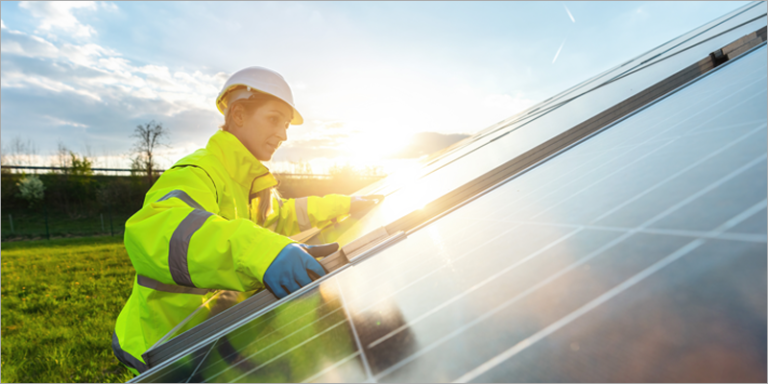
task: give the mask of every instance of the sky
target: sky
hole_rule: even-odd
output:
[[[305,124],[288,129],[288,139],[269,163],[273,170],[291,171],[291,163],[308,162],[320,174],[332,165],[379,166],[390,172],[442,147],[504,119],[570,87],[741,6],[748,2],[241,2],[4,2],[0,3],[0,138],[4,154],[10,154],[13,142],[33,143],[38,156],[29,162],[48,166],[60,145],[92,158],[96,167],[130,167],[131,134],[136,126],[154,120],[169,130],[168,147],[161,148],[159,162],[163,169],[206,143],[224,119],[215,106],[215,99],[229,75],[246,66],[263,66],[281,73],[290,85]]]

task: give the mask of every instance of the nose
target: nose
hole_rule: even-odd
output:
[[[276,136],[282,141],[287,141],[288,137],[287,136],[287,124],[286,126],[280,127],[277,129]]]

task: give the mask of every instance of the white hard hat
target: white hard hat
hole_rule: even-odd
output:
[[[303,123],[303,118],[296,108],[294,104],[292,92],[289,86],[283,77],[276,72],[266,68],[254,66],[245,68],[236,72],[227,80],[217,98],[216,103],[218,110],[226,116],[227,107],[236,100],[242,99],[246,99],[257,92],[267,93],[285,102],[293,108],[293,117],[290,124],[295,125],[299,125]]]

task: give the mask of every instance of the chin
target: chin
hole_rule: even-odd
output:
[[[262,153],[257,156],[255,156],[258,160],[263,162],[271,160],[274,154],[274,152],[265,152],[263,153]]]

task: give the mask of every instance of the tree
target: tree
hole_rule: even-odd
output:
[[[166,146],[164,139],[168,137],[168,132],[162,125],[162,123],[157,123],[153,120],[148,123],[138,125],[130,137],[137,138],[132,151],[136,156],[133,161],[133,167],[140,169],[146,173],[150,186],[153,181],[153,172],[157,167],[155,155],[156,149],[161,146]]]
[[[70,174],[78,176],[92,176],[93,174],[92,168],[93,164],[93,160],[86,155],[81,156],[69,149],[59,140],[57,151],[55,155],[55,160],[54,165],[63,168],[60,172],[63,174]]]
[[[36,163],[38,152],[35,143],[29,138],[25,143],[18,135],[12,139],[8,148],[6,148],[4,144],[2,151],[2,164],[7,165],[13,165],[28,166],[33,165]]]
[[[86,176],[93,176],[92,164],[92,160],[88,158],[84,155],[81,157],[74,152],[70,151],[70,161],[69,159],[71,171],[73,175]]]
[[[54,166],[61,167],[60,174],[68,174],[68,169],[70,166],[69,161],[70,163],[70,158],[69,154],[71,151],[65,146],[61,140],[59,140],[57,146],[57,150],[54,156]]]

